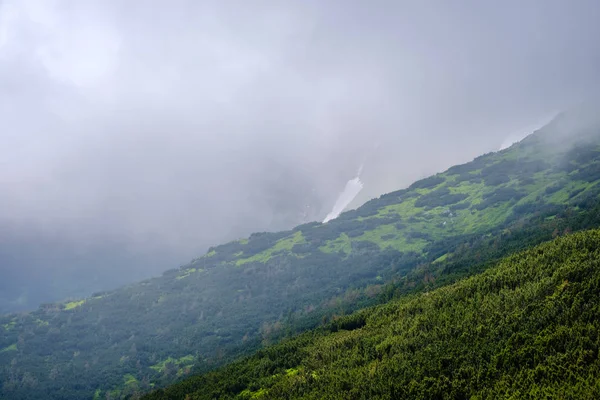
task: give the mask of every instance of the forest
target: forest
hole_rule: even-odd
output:
[[[495,266],[482,273],[450,285],[408,296],[337,319],[320,328],[259,351],[253,356],[212,372],[182,382],[143,397],[148,400],[233,398],[240,399],[398,399],[459,399],[535,398],[598,399],[600,395],[600,231],[592,230],[565,236],[503,259]]]

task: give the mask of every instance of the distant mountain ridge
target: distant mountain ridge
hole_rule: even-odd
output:
[[[0,396],[18,399],[33,398],[43,392],[47,398],[65,399],[97,396],[122,397],[167,384],[194,371],[207,370],[286,335],[312,327],[335,314],[345,313],[375,303],[390,282],[395,282],[425,265],[444,266],[460,256],[463,243],[483,238],[500,239],[505,231],[518,230],[534,217],[544,216],[542,223],[558,227],[564,218],[588,210],[600,193],[600,126],[595,113],[566,113],[510,148],[481,156],[470,162],[414,183],[407,188],[380,196],[326,224],[314,222],[283,232],[254,234],[250,237],[211,248],[206,254],[177,269],[166,271],[162,276],[65,304],[45,304],[35,312],[0,317]]]

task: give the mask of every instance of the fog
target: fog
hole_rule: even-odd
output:
[[[39,302],[81,295],[159,273],[202,253],[209,246],[257,231],[285,229],[302,222],[324,219],[361,164],[364,187],[351,206],[488,151],[497,150],[538,127],[560,111],[598,91],[600,64],[600,4],[594,0],[571,2],[547,0],[495,2],[305,1],[122,1],[0,0],[0,187],[0,309],[34,307]]]

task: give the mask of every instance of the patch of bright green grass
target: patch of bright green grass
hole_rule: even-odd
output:
[[[454,225],[459,232],[475,232],[492,227],[504,221],[512,212],[514,205],[510,202],[507,201],[498,205],[486,208],[482,210],[461,210],[457,212],[457,215],[454,219]]]
[[[448,187],[450,193],[455,194],[464,194],[468,195],[466,201],[472,202],[477,199],[480,199],[482,193],[485,189],[485,182],[475,183],[467,181],[462,181],[456,185]]]
[[[15,320],[5,324],[3,324],[3,328],[7,331],[8,331],[14,328],[16,324]]]
[[[548,202],[550,202],[558,204],[562,204],[566,203],[569,199],[570,193],[575,190],[579,190],[583,189],[584,190],[591,186],[589,183],[580,181],[571,181],[562,188],[562,189],[555,192],[548,198]]]
[[[421,195],[424,195],[429,193],[441,186],[445,184],[445,181],[437,185],[430,188],[417,188],[413,189],[413,191]]]
[[[569,198],[570,191],[568,187],[563,187],[563,188],[554,193],[548,198],[548,202],[560,204],[563,204],[567,202]]]
[[[176,359],[170,357],[154,365],[150,366],[150,368],[158,372],[162,372],[165,368],[166,364],[171,363],[177,366],[184,366],[191,365],[194,360],[194,355],[189,355]]]
[[[16,343],[13,344],[0,350],[0,353],[3,353],[12,351],[16,351],[18,350],[17,345]]]
[[[386,248],[392,248],[403,252],[412,251],[420,252],[429,243],[423,239],[413,239],[409,241],[406,238],[403,233],[399,232],[394,225],[390,224],[385,225],[381,225],[372,230],[366,231],[361,235],[355,238],[354,240],[361,241],[360,240],[373,242],[383,249]],[[383,238],[384,235],[386,239]]]
[[[195,268],[190,268],[185,270],[184,269],[184,273],[176,277],[176,280],[180,280],[185,278],[196,272],[203,272],[204,270],[200,268],[199,269]]]
[[[209,251],[211,252],[206,253],[203,257],[207,258],[212,257],[216,255],[216,251],[214,250]]]
[[[34,322],[36,323],[36,325],[41,327],[43,326],[47,326],[50,324],[46,321],[44,321],[40,319],[36,319]]]
[[[236,260],[236,265],[239,266],[251,262],[267,262],[271,258],[274,253],[281,251],[291,251],[294,245],[303,243],[305,240],[303,236],[301,231],[297,231],[292,235],[282,239],[278,240],[272,247],[265,250],[250,257]]]
[[[85,299],[83,300],[69,302],[65,304],[65,310],[70,310],[80,306],[84,304],[85,303]]]
[[[381,208],[378,212],[378,216],[385,216],[389,213],[395,213],[399,215],[404,219],[414,215],[422,211],[422,208],[417,208],[414,204],[417,198],[411,198],[403,201],[399,203],[386,206]]]
[[[439,257],[435,260],[434,259],[433,264],[445,261],[447,259],[448,255],[448,253],[445,254]]]
[[[131,374],[126,374],[124,377],[124,382],[125,386],[136,385],[138,384],[138,380]]]
[[[239,398],[243,399],[256,400],[261,399],[265,397],[267,393],[267,391],[265,388],[261,388],[255,391],[251,391],[250,389],[246,389],[241,392],[240,393]]]
[[[325,245],[321,246],[319,249],[326,253],[336,253],[341,251],[347,255],[351,253],[351,239],[344,232],[340,236],[333,240],[327,241]]]

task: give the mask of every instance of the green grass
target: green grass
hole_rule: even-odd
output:
[[[194,273],[199,272],[203,272],[204,270],[205,269],[197,268],[190,268],[184,270],[184,273],[176,277],[176,280],[180,280],[185,278],[189,276]]]
[[[301,231],[298,231],[292,235],[282,239],[278,240],[275,245],[270,248],[256,254],[250,257],[246,258],[239,259],[235,261],[236,266],[240,266],[247,263],[254,262],[260,262],[264,263],[271,259],[274,254],[281,251],[291,251],[294,245],[303,243],[305,240],[303,236]]]
[[[204,257],[208,258],[210,257],[214,257],[212,256],[216,255],[216,251],[214,250],[209,251],[211,252],[206,253]]]
[[[422,239],[413,239],[408,241],[404,234],[397,230],[395,226],[391,224],[387,225],[381,225],[372,230],[366,231],[361,235],[355,238],[354,240],[361,241],[369,241],[375,243],[382,249],[391,248],[404,252],[412,251],[421,252],[428,242]],[[385,236],[389,236],[394,235],[392,238],[386,239],[382,238]]]
[[[327,241],[325,245],[319,247],[319,250],[326,253],[333,253],[342,252],[347,255],[351,253],[352,249],[351,243],[351,239],[344,232],[339,237],[333,240]]]
[[[474,183],[467,181],[462,181],[457,184],[453,185],[448,185],[448,188],[451,194],[456,194],[460,193],[470,195],[465,201],[471,201],[477,198],[480,198],[482,193],[485,189],[485,185],[483,182],[479,183]]]
[[[125,386],[137,385],[138,383],[138,379],[137,381],[136,377],[131,374],[126,374],[124,377],[124,382]]]
[[[386,214],[393,213],[399,214],[402,218],[407,218],[416,214],[422,211],[422,208],[417,208],[414,204],[417,198],[411,198],[398,203],[383,207],[378,211],[378,216],[385,216]]]
[[[267,392],[265,388],[261,388],[255,391],[252,391],[248,389],[243,390],[240,394],[239,398],[242,399],[247,399],[251,400],[260,399],[264,398]]]
[[[50,322],[42,320],[38,318],[38,319],[35,320],[36,325],[41,327],[44,326],[48,326]]]
[[[195,358],[192,354],[176,359],[170,357],[156,364],[151,366],[150,368],[158,372],[163,372],[167,364],[171,363],[172,364],[178,367],[183,366],[189,366],[194,362]]]
[[[544,179],[542,180],[536,181],[536,183],[532,185],[528,185],[527,188],[528,193],[526,196],[519,200],[518,204],[520,205],[529,203],[536,202],[539,196],[544,196],[546,187],[552,182],[549,180]]]
[[[65,310],[70,310],[78,307],[84,304],[86,300],[82,300],[69,302],[65,304]]]
[[[457,216],[454,220],[454,225],[457,230],[464,233],[480,231],[498,224],[503,221],[512,213],[512,209],[514,205],[509,202],[505,202],[498,205],[481,210],[461,210],[457,212]]]
[[[557,204],[562,204],[568,201],[571,192],[576,190],[580,190],[584,191],[594,184],[586,182],[580,181],[570,181],[560,190],[552,194],[548,199],[548,201]]]
[[[7,331],[8,331],[14,328],[16,324],[15,320],[5,324],[3,324],[3,328]]]
[[[3,353],[12,351],[16,351],[18,350],[17,345],[16,343],[13,344],[0,350],[0,353]]]
[[[434,259],[433,264],[442,262],[446,260],[448,258],[449,254],[447,253],[439,257],[435,260]]]

